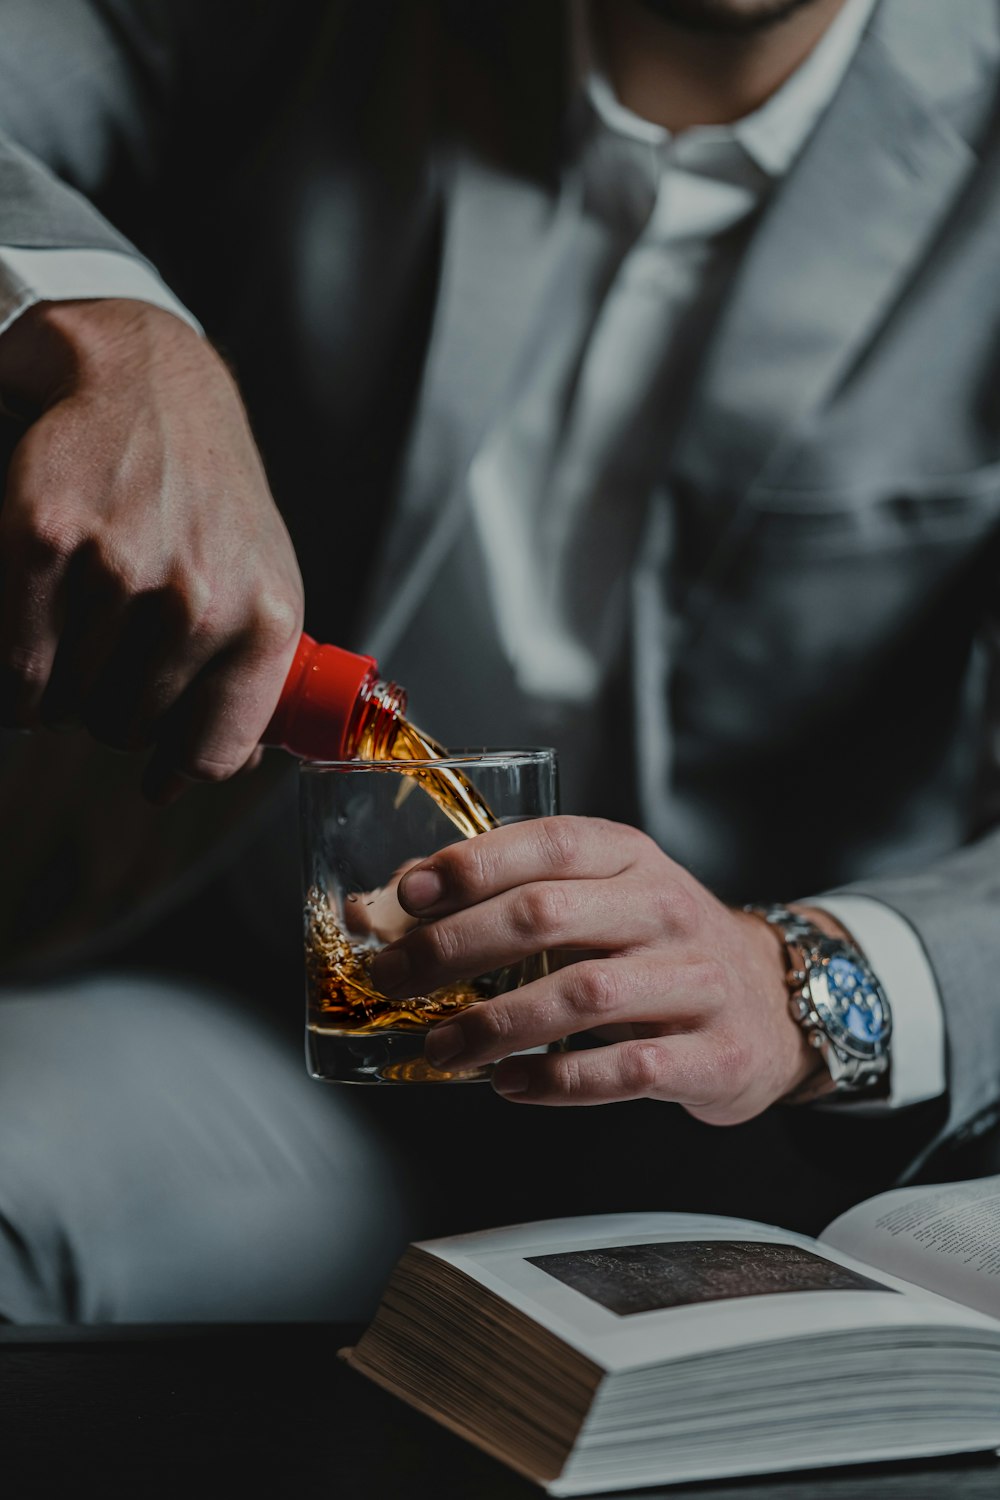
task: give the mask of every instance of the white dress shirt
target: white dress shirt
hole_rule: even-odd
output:
[[[0,333],[32,306],[42,301],[124,298],[152,304],[179,317],[201,333],[201,325],[167,287],[149,263],[129,254],[102,250],[26,248],[3,246],[0,250]]]
[[[531,350],[517,397],[488,434],[470,469],[468,499],[500,640],[525,695],[583,706],[597,699],[605,685],[645,538],[671,527],[666,498],[651,485],[650,458],[670,444],[670,411],[679,407],[721,288],[736,265],[754,215],[799,154],[847,70],[876,0],[848,0],[817,46],[791,78],[760,109],[729,126],[696,127],[676,135],[626,110],[589,54],[584,26],[577,29],[587,108],[575,171],[568,173],[550,321]],[[895,1017],[890,1105],[897,1107],[935,1097],[945,1090],[943,1015],[936,985],[916,934],[897,913],[869,898],[839,897],[816,900],[851,931],[882,981]],[[144,261],[111,252],[0,248],[0,331],[36,301],[116,296],[151,302],[198,326]]]

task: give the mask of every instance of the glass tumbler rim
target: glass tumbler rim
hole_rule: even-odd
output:
[[[522,747],[504,748],[458,748],[431,763],[439,768],[479,767],[500,768],[509,765],[543,765],[547,762],[555,762],[556,752],[554,747]],[[425,759],[369,759],[354,758],[339,760],[300,760],[299,771],[301,775],[336,773],[398,772],[407,768],[425,768],[430,763]]]

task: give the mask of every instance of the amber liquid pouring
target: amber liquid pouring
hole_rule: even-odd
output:
[[[306,962],[311,1012],[310,1023],[314,1028],[371,1032],[395,1030],[421,1031],[485,996],[473,983],[460,983],[403,1000],[388,1000],[371,983],[369,965],[377,949],[368,941],[355,941],[340,925],[324,892],[313,886],[306,895]],[[363,734],[356,751],[359,759],[375,758],[411,762],[399,768],[404,781],[396,804],[417,787],[427,794],[466,838],[498,826],[496,818],[468,778],[452,767],[435,764],[448,755],[442,746],[404,719],[400,719],[388,747],[379,755],[372,737]],[[518,983],[545,971],[543,958],[519,966]],[[384,904],[384,893],[371,893],[367,905]],[[364,927],[364,903],[358,908],[359,926]]]
[[[472,783],[460,771],[434,763],[447,758],[448,752],[434,740],[401,717],[390,747],[387,759],[417,763],[400,769],[434,800],[448,818],[465,837],[471,837],[497,827],[497,820]],[[367,758],[364,736],[357,752],[360,759]]]

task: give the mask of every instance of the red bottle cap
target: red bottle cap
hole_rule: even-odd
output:
[[[348,731],[357,701],[363,689],[378,674],[375,658],[353,653],[331,645],[320,645],[304,632],[301,637],[276,709],[264,735],[263,743],[286,749],[305,759],[334,760],[346,758]]]

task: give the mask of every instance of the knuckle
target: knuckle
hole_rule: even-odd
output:
[[[693,893],[688,886],[679,881],[672,880],[661,883],[657,891],[657,904],[659,915],[664,927],[677,931],[687,931],[693,928],[697,919],[698,904]]]
[[[416,930],[411,936],[411,941],[417,950],[418,956],[423,962],[438,966],[451,967],[460,962],[464,954],[465,947],[459,928],[454,924],[444,921],[436,923],[430,923]]]
[[[647,1040],[637,1040],[619,1044],[620,1070],[621,1081],[629,1091],[641,1095],[653,1092],[658,1084],[661,1071],[661,1051],[654,1042]]]
[[[476,838],[441,850],[436,860],[440,872],[444,877],[451,892],[460,896],[472,895],[491,886],[493,872],[493,862],[490,856],[487,839]]]
[[[270,590],[264,589],[255,601],[251,627],[252,635],[269,650],[283,650],[297,638],[301,628],[301,611],[299,601],[287,592],[279,589]]]
[[[575,964],[569,972],[572,978],[567,997],[572,1008],[579,1017],[592,1021],[595,1016],[613,1014],[617,1008],[620,996],[619,983],[609,965],[596,961]]]
[[[526,888],[513,908],[512,922],[515,932],[526,939],[533,940],[541,937],[550,938],[561,930],[565,919],[567,903],[565,894],[557,884],[539,884]]]
[[[470,1010],[464,1023],[467,1030],[471,1022],[476,1047],[491,1052],[503,1053],[507,1048],[508,1041],[513,1037],[515,1028],[509,1007],[498,999],[481,1003]]]
[[[579,1056],[573,1053],[565,1053],[558,1060],[559,1065],[555,1077],[558,1092],[570,1100],[581,1097],[586,1093],[584,1076]]]
[[[27,524],[17,528],[12,539],[14,549],[21,553],[27,566],[39,571],[47,571],[64,564],[74,555],[81,541],[79,526],[58,511],[49,511],[35,514]]]
[[[552,817],[539,820],[535,826],[547,868],[554,874],[563,875],[575,868],[579,857],[580,840],[576,825],[569,817]]]

